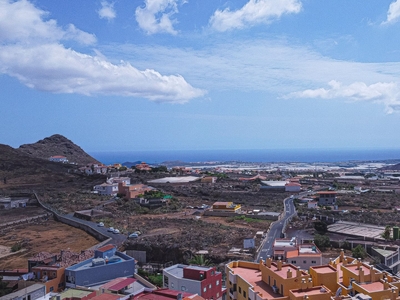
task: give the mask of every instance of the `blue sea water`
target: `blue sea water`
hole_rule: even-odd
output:
[[[265,149],[261,150],[178,150],[174,151],[170,150],[160,151],[132,151],[110,152],[89,152],[89,154],[104,164],[122,163],[127,162],[143,161],[149,163],[157,164],[167,161],[197,162],[216,161],[224,162],[229,161],[256,162],[305,162],[309,163],[326,162],[366,161],[395,160],[400,159],[400,149],[305,149]]]

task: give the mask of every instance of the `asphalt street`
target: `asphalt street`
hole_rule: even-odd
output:
[[[259,252],[258,252],[256,261],[263,259],[265,260],[268,255],[272,256],[273,252],[273,244],[275,239],[282,237],[282,233],[285,223],[296,213],[295,208],[293,201],[293,198],[289,197],[284,200],[284,211],[282,216],[280,220],[278,220],[271,224],[270,228],[267,234],[262,243],[262,246]]]

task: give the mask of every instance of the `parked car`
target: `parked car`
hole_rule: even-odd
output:
[[[109,227],[107,231],[110,232],[114,232],[114,228],[113,227]]]
[[[137,238],[140,236],[136,233],[133,233],[129,235],[128,238],[133,239]]]
[[[115,234],[119,234],[121,232],[117,229],[116,230],[115,228],[113,233]]]
[[[103,222],[99,222],[101,223],[98,223],[99,228],[100,227],[104,227],[104,223]]]

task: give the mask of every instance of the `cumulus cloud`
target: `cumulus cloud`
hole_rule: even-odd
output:
[[[98,11],[98,14],[101,19],[113,20],[116,16],[116,13],[114,9],[114,3],[110,3],[106,1],[101,1],[101,7]]]
[[[382,22],[382,24],[394,23],[398,21],[400,16],[400,0],[396,0],[390,4],[387,14],[387,18],[386,21]]]
[[[136,19],[141,29],[143,30],[148,34],[163,33],[167,33],[175,35],[177,34],[177,32],[172,25],[177,22],[171,17],[178,12],[178,0],[145,0],[144,7],[137,7],[135,13]]]
[[[210,26],[215,30],[223,32],[232,29],[240,29],[246,27],[250,27],[256,24],[264,23],[267,24],[272,22],[273,20],[278,19],[284,14],[299,13],[302,6],[300,0],[250,0],[241,8],[232,12],[229,7],[223,10],[217,10],[210,19]]]
[[[43,20],[47,13],[37,8],[26,0],[14,1],[0,0],[0,73],[15,77],[30,88],[56,93],[75,93],[87,95],[112,95],[142,97],[151,100],[178,103],[184,103],[191,99],[206,94],[203,90],[194,88],[180,75],[165,76],[154,70],[147,69],[142,72],[128,63],[113,64],[109,62],[101,55],[88,55],[66,48],[61,42],[66,39],[76,41],[86,45],[96,42],[94,35],[81,31],[71,24],[64,29],[57,25],[55,20]]]
[[[329,88],[308,89],[303,91],[291,93],[285,97],[288,98],[320,98],[324,99],[345,98],[355,101],[370,101],[383,104],[387,113],[390,114],[394,112],[400,112],[400,87],[398,83],[394,82],[379,82],[368,85],[363,82],[355,82],[348,85],[344,85],[340,82],[333,80],[328,83]]]

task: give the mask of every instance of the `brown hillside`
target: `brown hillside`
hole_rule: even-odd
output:
[[[75,144],[70,140],[59,134],[56,134],[51,136],[38,141],[38,142],[31,144],[25,144],[16,149],[33,157],[39,158],[47,160],[52,156],[60,155],[65,157],[71,162],[76,163],[80,165],[84,165],[92,163],[98,163],[98,161],[89,155],[81,148]]]

